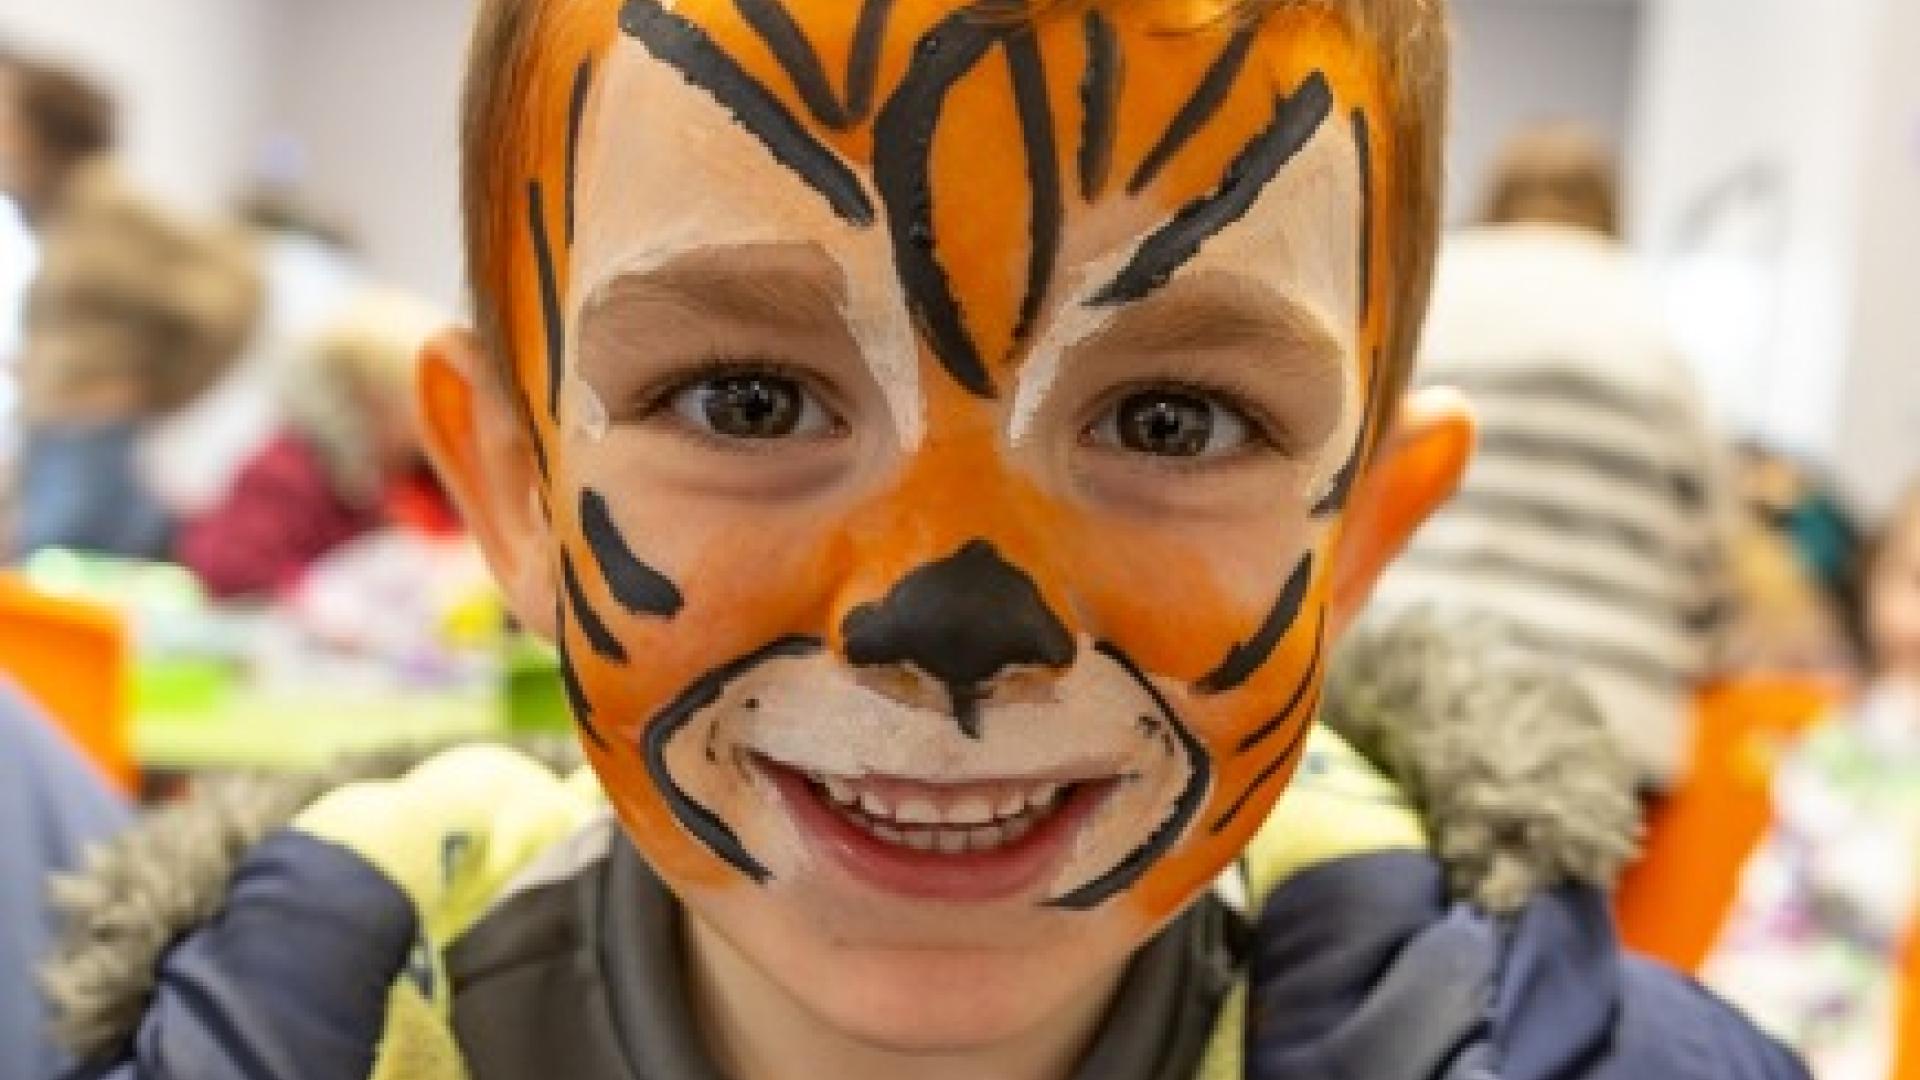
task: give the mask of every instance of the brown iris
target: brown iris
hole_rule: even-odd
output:
[[[1214,408],[1201,397],[1174,392],[1157,391],[1133,395],[1120,402],[1116,416],[1118,441],[1126,450],[1163,457],[1197,457],[1206,452],[1213,441],[1215,423]]]
[[[766,375],[747,374],[717,378],[701,384],[700,409],[712,432],[732,438],[765,440],[783,438],[796,434],[806,406],[804,391],[792,380]]]

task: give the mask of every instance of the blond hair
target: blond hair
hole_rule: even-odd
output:
[[[1548,223],[1580,226],[1616,239],[1620,233],[1617,165],[1609,145],[1588,127],[1575,122],[1555,122],[1526,129],[1508,141],[1495,165],[1483,217],[1487,224]]]
[[[411,401],[418,356],[427,340],[448,322],[445,315],[432,305],[401,291],[371,288],[354,299],[320,331],[293,351],[284,378],[284,409],[289,424],[302,434],[320,455],[334,483],[353,499],[367,503],[378,496],[384,478],[376,450],[375,419],[368,411],[366,397],[403,405]]]
[[[1343,18],[1358,38],[1376,49],[1387,86],[1395,164],[1390,325],[1378,399],[1389,413],[1409,380],[1428,303],[1439,230],[1443,183],[1444,133],[1449,86],[1450,27],[1444,0],[1226,0],[1236,18],[1254,18],[1283,9],[1321,9]],[[525,114],[537,57],[542,52],[543,12],[554,0],[482,0],[469,59],[464,105],[462,150],[466,253],[478,333],[500,371],[508,371],[511,355],[506,313],[514,284],[500,255],[520,207],[510,199],[525,179],[513,170],[518,157],[507,151],[534,126]],[[1033,16],[1061,7],[1148,2],[1152,0],[1009,0],[1009,12]]]

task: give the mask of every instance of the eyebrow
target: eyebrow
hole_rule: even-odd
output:
[[[818,335],[824,330],[843,331],[846,296],[841,282],[830,271],[793,265],[792,254],[780,255],[764,245],[707,248],[681,255],[650,271],[621,273],[594,287],[584,301],[579,318],[583,345],[594,332],[644,330],[621,325],[620,320],[637,309],[664,304],[696,319],[747,326],[777,334]]]
[[[1132,353],[1175,354],[1251,348],[1309,371],[1319,368],[1339,369],[1348,350],[1320,312],[1257,281],[1226,272],[1216,271],[1183,278],[1144,300],[1125,306],[1107,326],[1076,345],[1074,350],[1123,347]]]

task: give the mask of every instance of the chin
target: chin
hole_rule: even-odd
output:
[[[712,911],[703,916],[734,956],[817,1021],[855,1043],[896,1054],[932,1056],[977,1052],[1020,1041],[1064,1014],[1100,1005],[1137,945],[1133,934],[1111,924],[1103,934],[1093,926],[1055,937],[1050,944],[1017,948],[922,948],[868,945],[834,940],[816,930],[817,922],[750,905],[745,911]]]

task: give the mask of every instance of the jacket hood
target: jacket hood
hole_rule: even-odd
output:
[[[1330,674],[1322,720],[1403,790],[1423,818],[1451,895],[1495,916],[1516,912],[1533,898],[1567,883],[1609,887],[1634,849],[1639,819],[1632,772],[1583,693],[1559,673],[1527,662],[1498,623],[1416,611],[1354,631]],[[66,936],[43,978],[63,1042],[82,1059],[108,1054],[135,1030],[148,1005],[158,962],[168,947],[217,913],[240,861],[268,835],[286,825],[323,793],[355,781],[400,777],[444,747],[351,760],[318,775],[225,777],[200,783],[191,799],[152,814],[128,834],[94,853],[83,873],[55,883],[55,900],[67,919]],[[528,748],[557,771],[579,767],[579,751],[569,742]]]

